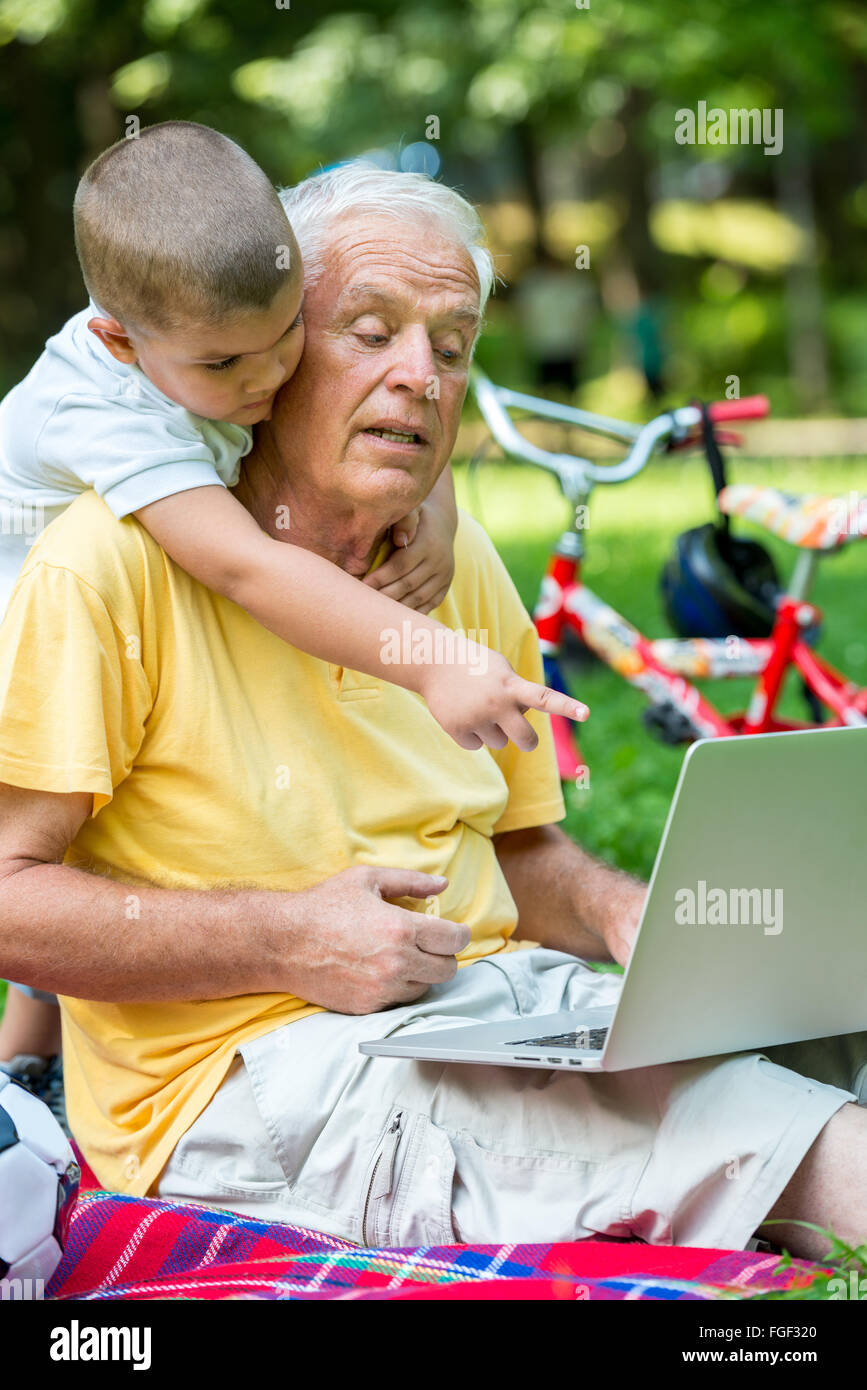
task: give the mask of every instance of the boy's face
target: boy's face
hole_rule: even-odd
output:
[[[300,257],[295,257],[293,269],[267,309],[240,312],[211,329],[190,325],[166,334],[125,330],[115,319],[91,319],[89,326],[118,361],[137,364],[153,384],[173,401],[200,417],[251,426],[270,417],[273,400],[280,387],[294,374],[305,344],[302,315],[303,279]]]

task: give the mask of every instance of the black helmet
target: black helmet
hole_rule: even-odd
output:
[[[666,616],[674,631],[682,637],[725,637],[731,635],[756,638],[769,636],[775,620],[775,602],[781,591],[776,569],[767,549],[755,542],[735,538],[712,522],[680,534],[660,580]]]
[[[673,630],[683,637],[723,638],[732,634],[750,639],[770,636],[775,620],[775,605],[782,588],[770,553],[757,542],[738,539],[730,534],[728,515],[719,514],[718,520],[680,534],[660,580],[665,611]],[[726,483],[725,464],[705,404],[698,403],[702,416],[702,440],[715,491],[718,497]]]

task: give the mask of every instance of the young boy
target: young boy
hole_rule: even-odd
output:
[[[91,304],[52,338],[31,373],[0,403],[0,617],[34,536],[86,488],[94,487],[118,519],[134,514],[176,562],[207,586],[236,602],[281,638],[327,661],[389,680],[423,695],[437,721],[463,747],[533,745],[536,737],[522,714],[530,706],[583,718],[584,706],[520,679],[498,653],[440,643],[457,658],[440,664],[384,660],[383,631],[404,630],[408,610],[313,553],[268,537],[229,491],[252,444],[252,425],[269,417],[276,393],[294,372],[303,350],[302,263],[286,214],[264,173],[236,144],[207,127],[169,121],[120,142],[100,156],[83,175],[75,200],[75,240]],[[56,1111],[61,1104],[57,1067],[50,1066],[55,1024],[44,998],[30,1000],[12,994],[0,1037],[0,1063],[44,1090]],[[414,541],[417,513],[392,528],[419,552],[413,575],[419,607],[439,602],[450,582],[456,514],[450,470],[446,469],[424,507],[426,523]],[[418,613],[412,617],[413,633],[425,627],[444,635],[441,625]]]

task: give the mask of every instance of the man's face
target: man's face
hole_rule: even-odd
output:
[[[321,275],[305,294],[306,347],[299,369],[275,402],[272,430],[279,453],[291,471],[295,460],[305,479],[321,497],[332,496],[338,509],[354,504],[386,503],[396,519],[425,498],[451,455],[466,389],[471,351],[479,320],[479,284],[471,259],[461,247],[423,220],[401,223],[392,218],[370,215],[343,219],[332,228]]]

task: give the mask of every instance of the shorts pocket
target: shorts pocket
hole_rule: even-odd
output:
[[[426,1115],[395,1106],[390,1112],[382,1135],[367,1170],[363,1191],[360,1225],[361,1243],[366,1246],[416,1246],[454,1243],[455,1235],[451,1214],[455,1156],[448,1135]]]
[[[191,1171],[190,1176],[196,1176],[203,1185],[216,1196],[236,1200],[252,1200],[262,1203],[283,1203],[287,1197],[287,1187],[284,1180],[258,1182],[241,1179],[235,1180],[231,1178],[225,1181],[218,1171],[199,1170],[197,1174]],[[183,1172],[188,1171],[180,1164],[177,1171]]]
[[[263,1203],[283,1201],[287,1195],[287,1184],[273,1144],[257,1106],[243,1060],[236,1057],[220,1088],[210,1102],[180,1139],[163,1174],[167,1182],[174,1179],[177,1186],[185,1177],[207,1196],[228,1200],[251,1199]]]

